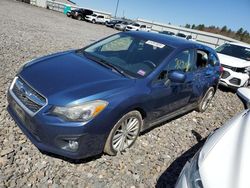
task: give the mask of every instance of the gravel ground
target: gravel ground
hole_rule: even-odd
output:
[[[8,114],[6,110],[7,103],[6,98],[6,91],[17,70],[26,61],[46,54],[69,49],[78,48],[88,44],[98,39],[116,32],[107,27],[70,19],[62,14],[48,10],[13,1],[1,0],[0,5],[1,9],[0,14],[0,120],[0,187],[59,187],[63,186],[70,187],[141,187],[173,187],[181,169],[188,158],[194,154],[211,131],[219,127],[235,114],[241,111],[243,107],[235,94],[231,92],[218,90],[212,103],[205,113],[192,112],[161,125],[140,136],[134,146],[126,152],[115,157],[103,155],[85,160],[77,161],[70,161],[62,158],[41,153],[23,134]]]

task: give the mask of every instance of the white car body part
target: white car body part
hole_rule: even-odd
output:
[[[126,31],[144,31],[148,32],[152,29],[144,24],[136,23],[134,23],[126,26]]]
[[[178,188],[226,188],[243,188],[250,187],[249,169],[250,169],[250,130],[250,88],[240,88],[238,91],[238,95],[244,103],[247,109],[232,119],[210,136],[208,138],[204,145],[189,162],[187,162],[182,171],[175,187]]]
[[[91,14],[93,15],[88,15],[85,17],[85,21],[86,20],[93,23],[99,23],[104,24],[109,21],[110,21],[110,18],[107,17],[103,15],[99,14]]]
[[[250,77],[250,45],[238,43],[226,43],[221,46],[217,48],[216,49],[219,58],[222,66],[224,70],[221,77],[220,84],[227,87],[236,88],[247,86],[249,85]],[[241,58],[239,57],[240,53],[244,53],[246,55]],[[225,46],[228,46],[228,48],[232,47],[232,50],[230,51],[225,48]]]

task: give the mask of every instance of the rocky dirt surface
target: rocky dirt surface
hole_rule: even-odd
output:
[[[101,25],[96,25],[82,21],[73,20],[60,13],[13,1],[1,0],[0,5],[1,9],[0,14],[0,187],[92,187],[102,188],[103,187],[126,187],[133,188],[137,187],[141,188],[146,187],[173,187],[181,169],[189,157],[202,145],[202,141],[208,136],[211,131],[219,127],[223,124],[230,118],[241,111],[243,108],[239,100],[235,94],[231,92],[218,90],[212,103],[206,112],[201,114],[194,111],[171,121],[167,122],[140,136],[134,146],[126,152],[114,157],[106,155],[102,155],[85,160],[77,161],[71,161],[54,156],[43,154],[26,138],[8,114],[6,110],[7,104],[6,95],[6,91],[13,78],[18,70],[26,61],[46,54],[69,49],[79,48],[101,38],[116,32],[116,31]]]

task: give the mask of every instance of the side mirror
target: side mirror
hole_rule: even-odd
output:
[[[172,71],[168,73],[168,77],[170,81],[177,83],[181,83],[185,82],[186,76],[184,72],[178,71]]]
[[[250,89],[248,88],[240,88],[237,90],[237,94],[239,98],[240,98],[244,105],[245,109],[249,109],[250,107]]]

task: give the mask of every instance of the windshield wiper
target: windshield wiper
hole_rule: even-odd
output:
[[[122,70],[116,66],[101,58],[93,55],[87,52],[83,51],[84,55],[88,58],[107,68],[111,69],[113,71],[117,72],[125,77],[131,77],[128,75]]]

